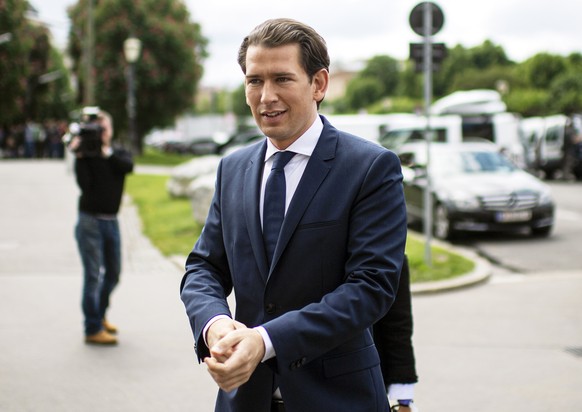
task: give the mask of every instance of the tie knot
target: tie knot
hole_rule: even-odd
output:
[[[287,151],[279,151],[281,152],[277,152],[273,155],[274,157],[274,161],[273,163],[272,170],[279,170],[283,169],[286,165],[296,153],[295,152]]]

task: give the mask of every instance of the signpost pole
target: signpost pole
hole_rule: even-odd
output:
[[[431,244],[432,238],[432,225],[433,225],[430,166],[431,162],[430,155],[431,137],[430,112],[432,97],[432,41],[431,32],[433,23],[432,20],[432,8],[433,4],[426,1],[423,5],[423,44],[424,48],[423,59],[424,81],[424,93],[426,125],[424,135],[426,146],[426,184],[424,192],[424,223],[425,245],[425,263],[432,268]]]

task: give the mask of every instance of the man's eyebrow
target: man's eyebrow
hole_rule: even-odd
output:
[[[274,72],[276,73],[272,73],[267,76],[266,76],[259,74],[248,74],[244,77],[248,78],[252,78],[269,77],[295,77],[296,75],[295,73],[291,72]]]

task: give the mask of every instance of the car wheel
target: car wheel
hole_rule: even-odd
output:
[[[545,176],[545,180],[554,180],[556,176],[556,169],[544,169]]]
[[[536,237],[548,237],[550,234],[552,230],[553,226],[543,226],[545,227],[533,228],[532,229],[532,235]]]
[[[447,208],[442,204],[438,203],[435,208],[433,218],[434,219],[433,226],[434,230],[433,231],[436,238],[444,240],[448,240],[452,239],[453,231],[452,233],[451,224]]]

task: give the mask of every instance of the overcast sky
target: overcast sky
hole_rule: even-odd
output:
[[[208,50],[211,56],[204,62],[205,72],[202,82],[204,86],[234,87],[242,82],[242,75],[236,61],[237,50],[243,37],[255,26],[268,18],[289,17],[300,20],[314,27],[327,41],[332,64],[344,63],[348,64],[384,53],[400,60],[408,58],[409,43],[423,40],[411,30],[409,23],[410,12],[421,1],[415,0],[303,0],[286,1],[272,0],[185,0],[193,20],[201,24],[203,35],[209,39]],[[519,62],[539,52],[549,52],[564,55],[574,52],[582,52],[582,0],[533,1],[529,0],[441,0],[435,2],[442,9],[445,19],[443,29],[433,37],[433,41],[446,43],[448,47],[460,44],[466,47],[478,46],[488,39],[503,47],[509,58]],[[48,24],[58,45],[64,46],[68,30],[67,6],[74,4],[76,0],[29,0]]]

